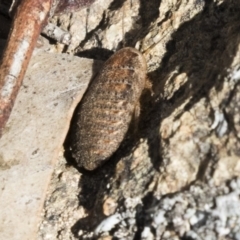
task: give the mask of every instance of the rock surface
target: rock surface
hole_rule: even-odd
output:
[[[188,1],[166,0],[139,1],[135,0],[96,0],[92,7],[79,12],[55,17],[52,22],[71,32],[73,41],[68,48],[60,44],[50,46],[51,50],[104,61],[115,51],[124,46],[134,47],[143,52],[148,64],[147,78],[152,85],[152,89],[146,89],[141,99],[141,111],[137,134],[130,130],[120,148],[105,165],[93,172],[88,172],[76,169],[69,155],[68,137],[64,145],[64,152],[55,166],[42,213],[42,221],[39,228],[38,239],[191,239],[240,239],[240,202],[239,198],[240,190],[240,135],[240,103],[240,67],[239,0],[230,1],[224,0],[209,1],[193,0]]]
[[[56,161],[67,133],[72,115],[77,104],[80,100],[87,87],[90,80],[94,73],[94,64],[96,68],[98,65],[92,60],[78,58],[64,54],[49,53],[37,50],[33,56],[15,105],[0,142],[0,186],[1,190],[0,199],[0,223],[1,227],[0,234],[0,239],[36,239],[36,235],[47,187]]]
[[[239,19],[238,15],[239,7],[238,1],[216,1],[212,2],[192,0],[188,1],[104,1],[98,0],[87,10],[67,16],[61,16],[54,20],[70,30],[75,38],[67,51],[78,55],[104,60],[109,51],[116,51],[124,45],[138,48],[143,52],[148,63],[148,79],[152,85],[152,91],[146,89],[141,101],[141,112],[137,137],[130,131],[121,147],[103,167],[92,173],[78,171],[72,167],[65,167],[63,158],[55,170],[43,213],[43,221],[40,227],[39,239],[239,239],[240,218],[239,211],[240,172],[239,109],[240,50]],[[66,143],[65,150],[67,154],[69,147]]]

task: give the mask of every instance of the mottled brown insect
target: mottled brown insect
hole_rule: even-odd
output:
[[[83,167],[88,170],[94,170],[110,157],[117,149],[124,138],[127,131],[136,107],[138,104],[140,96],[145,85],[146,69],[147,69],[146,62],[142,54],[134,48],[123,48],[114,54],[104,65],[98,76],[94,79],[82,100],[77,110],[76,118],[72,126],[71,132],[72,148],[72,154],[76,161],[79,167]]]

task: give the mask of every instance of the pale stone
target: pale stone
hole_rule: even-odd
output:
[[[64,54],[54,54],[38,51],[33,56],[16,101],[15,105],[0,142],[0,214],[0,239],[11,239],[15,240],[30,239],[36,239],[36,234],[40,218],[40,212],[43,205],[48,184],[56,161],[67,133],[72,115],[74,111],[75,107],[82,97],[94,73],[93,68],[94,61],[71,56]]]

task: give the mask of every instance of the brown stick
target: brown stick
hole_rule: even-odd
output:
[[[0,137],[1,137],[3,129],[9,117],[15,101],[17,94],[22,83],[23,78],[34,48],[36,42],[44,24],[49,14],[50,9],[52,0],[22,0],[20,4],[17,9],[13,22],[12,28],[8,38],[8,42],[3,56],[0,68]]]

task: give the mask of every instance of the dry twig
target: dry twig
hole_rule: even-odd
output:
[[[51,0],[23,0],[17,8],[10,34],[8,40],[6,49],[3,56],[0,68],[0,136],[2,135],[2,131],[9,117],[15,101],[18,92],[20,87],[34,48],[35,44],[44,24],[46,22],[51,6]]]
[[[15,14],[10,34],[9,35],[7,45],[0,66],[0,137],[2,136],[2,132],[5,125],[8,120],[14,104],[16,97],[21,85],[35,45],[39,35],[44,27],[47,23],[48,17],[54,13],[58,14],[63,12],[76,11],[92,4],[96,0],[24,0],[20,1],[13,1],[12,7]],[[69,35],[65,35],[61,33],[60,39],[64,35],[63,40],[64,44],[69,42]],[[15,6],[19,4],[19,6]]]

